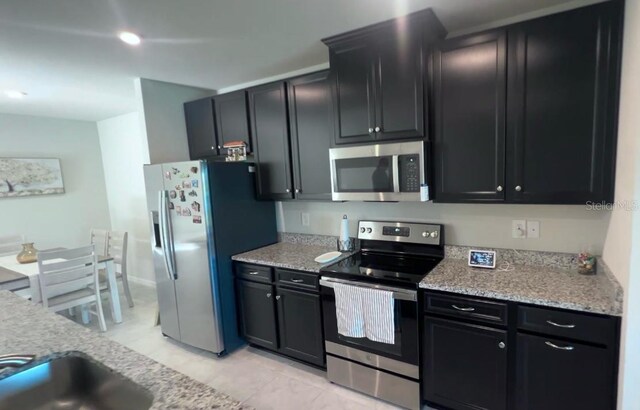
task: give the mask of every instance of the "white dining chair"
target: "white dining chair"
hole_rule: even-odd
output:
[[[100,330],[107,331],[100,295],[97,266],[97,257],[94,244],[78,248],[38,252],[39,283],[43,306],[53,312],[74,308],[78,309],[89,304],[95,304],[97,310],[89,312],[98,316]]]
[[[107,253],[108,230],[92,228],[90,231],[90,243],[96,245],[95,252],[96,250],[97,255],[106,255]]]
[[[116,278],[120,278],[122,281],[125,294],[129,307],[133,309],[134,305],[128,282],[127,269],[127,258],[128,232],[109,231],[107,235],[107,256],[113,257],[116,270]],[[100,272],[101,289],[108,291],[106,284],[107,279],[105,272]]]
[[[0,236],[0,256],[10,255],[19,253],[22,249],[22,244],[25,243],[24,236],[15,234],[17,235],[8,235]]]

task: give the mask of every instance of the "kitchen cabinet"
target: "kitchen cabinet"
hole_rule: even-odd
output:
[[[437,45],[433,51],[434,151],[435,198],[439,202],[500,202],[505,200],[505,128],[506,106],[506,30],[498,30],[446,41]]]
[[[615,408],[613,389],[616,385],[612,381],[611,355],[608,348],[525,334],[518,334],[517,345],[517,389],[518,393],[517,410],[532,410],[536,409],[555,410],[577,409],[584,410],[606,410]]]
[[[313,200],[331,200],[331,188],[329,151],[334,137],[335,127],[331,89],[328,78],[329,72],[324,71],[295,78],[287,81],[289,112],[289,118],[293,167],[294,193],[296,199]]]
[[[425,58],[427,43],[436,39],[444,37],[445,31],[437,18],[430,9],[407,16],[322,40],[329,48],[331,75],[335,107],[336,127],[335,144],[362,143],[399,139],[421,139],[426,137],[425,126]]]
[[[185,119],[190,159],[192,160],[201,159],[218,155],[218,153],[214,119],[213,102],[211,98],[206,98],[185,103],[184,106]]]
[[[236,282],[237,288],[241,335],[251,343],[268,348],[277,349],[278,345],[277,333],[274,289],[273,285],[238,279]]]
[[[271,267],[253,264],[235,262],[235,269],[238,297],[239,325],[242,335],[250,343],[265,347],[275,352],[321,367],[325,367],[325,356],[318,274],[287,269],[275,268],[275,276]]]
[[[226,154],[226,150],[222,146],[226,143],[233,141],[244,141],[247,145],[247,151],[251,153],[251,143],[249,127],[249,119],[247,109],[247,98],[245,89],[213,97],[215,112],[215,120],[216,132],[220,148],[221,154]]]
[[[621,2],[611,1],[539,18],[496,30],[444,41],[435,46],[433,61],[435,197],[435,202],[495,202],[561,204],[578,204],[613,200],[617,112],[619,85]]]
[[[485,409],[498,410],[507,408],[507,332],[504,330],[426,316],[424,320],[423,360],[424,388],[424,396],[428,401],[454,409]]]
[[[285,82],[276,82],[252,88],[248,90],[250,122],[254,153],[257,163],[257,194],[260,199],[293,199],[289,135],[286,88]]]

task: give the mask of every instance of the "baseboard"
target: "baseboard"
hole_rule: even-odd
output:
[[[128,279],[130,282],[153,288],[157,287],[155,281],[147,279],[139,278],[134,276],[128,275]]]

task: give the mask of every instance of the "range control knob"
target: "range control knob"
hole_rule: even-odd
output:
[[[367,228],[367,233],[372,233],[372,228]]]
[[[438,231],[434,231],[433,232],[432,231],[430,235],[433,239],[434,238],[438,237]]]
[[[363,233],[367,230],[363,227],[361,227],[360,230],[361,233]]]
[[[423,231],[422,234],[422,236],[426,238],[427,237],[429,237],[430,233],[427,231]]]

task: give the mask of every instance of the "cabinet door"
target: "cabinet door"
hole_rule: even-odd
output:
[[[516,392],[517,408],[521,410],[537,409],[554,410],[578,409],[583,410],[606,410],[615,408],[615,395],[613,389],[616,384],[613,362],[613,357],[608,349],[560,341],[550,338],[519,334],[517,350],[517,388]]]
[[[278,348],[276,314],[274,302],[275,298],[273,286],[269,284],[264,284],[242,280],[237,280],[238,303],[240,311],[240,328],[242,336],[246,338],[248,342],[275,350]]]
[[[374,115],[375,117],[373,58],[369,44],[368,39],[356,39],[333,45],[330,50],[330,62],[333,81],[335,108],[337,123],[336,144],[366,142],[374,140]]]
[[[291,137],[295,198],[300,199],[314,199],[331,200],[331,189],[329,152],[335,132],[335,125],[331,89],[328,77],[328,70],[293,79],[288,82],[289,117]]]
[[[210,98],[202,99],[185,103],[184,108],[190,159],[194,160],[208,157],[218,155],[216,137],[214,123],[214,115],[212,99]]]
[[[226,151],[222,147],[226,143],[233,141],[244,141],[247,145],[248,152],[251,152],[251,145],[249,127],[249,119],[247,113],[247,107],[246,92],[243,90],[242,90],[214,97],[214,105],[216,116],[216,127],[218,142],[220,146],[221,154],[226,154]]]
[[[424,84],[423,54],[419,33],[408,32],[401,37],[394,35],[388,35],[376,42],[378,53],[375,61],[376,89],[376,112],[374,128],[376,132],[376,138],[384,140],[393,139],[421,138],[425,137],[424,126],[424,103],[423,98]]]
[[[510,143],[507,159],[507,198],[517,202],[583,204],[587,201],[612,201],[616,131],[618,75],[619,19],[619,2],[604,3],[538,19],[514,26],[509,32],[508,138]]]
[[[506,85],[506,33],[501,30],[468,37],[444,41],[437,46],[433,53],[434,116],[435,202],[504,202]]]
[[[281,353],[318,365],[323,366],[325,361],[324,352],[324,341],[322,323],[320,295],[279,288],[277,288],[277,306],[279,321],[280,349]]]
[[[423,366],[424,378],[424,391],[426,400],[457,410],[472,409],[502,410],[506,408],[507,396],[507,338],[506,331],[481,326],[425,317]]]
[[[279,82],[257,87],[249,90],[250,117],[254,151],[257,163],[258,196],[262,199],[289,199],[293,197],[292,188],[288,122],[287,116],[286,87],[284,82]]]

